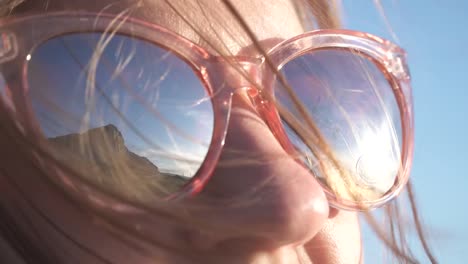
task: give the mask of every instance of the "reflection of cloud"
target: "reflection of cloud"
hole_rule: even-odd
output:
[[[181,175],[190,177],[195,175],[196,171],[198,170],[204,159],[206,154],[202,152],[181,151],[174,148],[170,149],[156,149],[148,149],[132,150],[138,155],[143,156],[147,158],[159,168],[163,172],[168,172]]]
[[[213,111],[207,111],[203,109],[192,109],[185,113],[187,118],[192,118],[197,121],[197,127],[198,131],[193,131],[196,132],[200,132],[198,133],[197,134],[197,138],[201,138],[203,143],[204,142],[208,143],[211,139],[212,134],[214,127],[214,122]]]
[[[143,143],[137,138],[133,139],[134,145],[132,151],[139,155],[147,157],[150,160],[163,171],[186,176],[193,176],[199,168],[205,157],[211,141],[213,130],[213,110],[210,102],[205,103],[201,102],[194,105],[192,100],[192,105],[184,104],[184,101],[166,105],[168,100],[158,102],[160,109],[159,113],[164,119],[163,121],[147,122],[142,122],[136,125],[148,131],[145,135],[155,141],[160,148]],[[144,119],[153,121],[153,116]]]

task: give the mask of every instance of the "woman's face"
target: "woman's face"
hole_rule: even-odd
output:
[[[118,234],[106,231],[100,222],[92,219],[60,198],[60,193],[51,188],[44,191],[34,199],[55,223],[82,245],[87,245],[99,254],[117,263],[151,263],[156,254],[171,263],[358,263],[362,254],[357,214],[330,209],[323,191],[314,177],[304,168],[287,155],[262,119],[258,115],[251,104],[240,95],[235,95],[226,139],[221,161],[241,159],[238,153],[250,153],[252,157],[283,157],[272,162],[254,163],[247,165],[222,168],[218,166],[205,189],[187,203],[199,205],[211,204],[203,214],[192,213],[188,217],[195,223],[202,222],[209,226],[217,226],[216,232],[202,231],[195,226],[181,226],[163,221],[155,223],[153,231],[171,247],[180,248],[179,252],[130,248],[118,238]],[[170,1],[192,23],[203,30],[207,41],[200,38],[169,6],[158,0],[145,0],[142,7],[132,10],[134,16],[170,29],[209,50],[208,41],[234,54],[255,55],[251,42],[247,36],[237,25],[235,20],[218,0],[174,0]],[[233,2],[260,42],[267,49],[279,42],[302,33],[302,27],[291,3],[286,0],[265,1],[255,0],[241,0]],[[134,6],[126,3],[134,1],[99,0],[49,0],[47,6],[38,1],[26,0],[23,10],[40,13],[45,11],[76,10],[118,12]],[[80,263],[91,263],[86,253],[71,244],[67,251],[71,258],[81,259]],[[181,252],[196,253],[200,260],[187,259]],[[240,206],[229,206],[234,201],[251,201]],[[43,232],[50,232],[45,228],[37,228]],[[57,239],[57,243],[63,243],[66,247],[67,243]],[[226,232],[218,231],[227,226]]]

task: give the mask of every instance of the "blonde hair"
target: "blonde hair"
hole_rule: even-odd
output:
[[[406,239],[408,235],[402,214],[401,203],[394,201],[384,207],[386,225],[390,230],[385,230],[377,222],[376,217],[366,212],[366,219],[379,237],[395,257],[398,262],[411,263],[419,263],[414,258]],[[293,2],[298,16],[301,20],[304,30],[309,30],[321,28],[340,28],[340,6],[337,0],[297,0]],[[120,173],[116,173],[112,178],[125,183],[114,185],[114,192],[125,196],[132,202],[140,202],[146,199],[140,195],[153,191],[154,185],[149,186],[137,179],[130,177],[132,173],[123,174],[122,172],[128,172],[128,167],[116,161],[116,167]],[[181,19],[187,23],[198,36],[201,42],[205,43],[221,56],[230,56],[223,44],[206,35],[201,28],[191,22],[189,16],[182,11],[180,7],[173,4],[169,1],[164,1]],[[1,113],[1,124],[12,124],[11,127],[4,125],[0,131],[2,137],[13,138],[12,142],[17,143],[24,156],[28,156],[28,148],[35,144],[24,138],[20,138],[22,134],[14,125],[15,121]],[[423,229],[417,211],[411,183],[409,183],[406,192],[412,214],[413,221],[419,238],[428,257],[432,263],[436,263],[425,238]],[[251,40],[258,52],[268,58],[264,50],[255,35],[230,0],[222,0],[225,7],[238,22],[239,29],[243,31]],[[319,144],[311,148],[316,149],[331,159],[330,167],[340,169],[340,166],[331,153],[326,142],[320,135],[319,130],[310,119],[312,133],[316,134]],[[0,3],[0,15],[7,15],[17,6],[23,2],[22,0],[8,0]],[[1,228],[1,224],[14,226],[14,220],[0,209],[0,216],[6,215],[0,218],[0,234],[13,241],[12,234],[8,234]],[[48,257],[46,253],[40,253],[40,245],[29,245],[31,254],[41,255],[39,259],[43,259],[44,263],[54,257]],[[66,168],[78,176],[85,177],[79,173],[80,168]],[[50,160],[60,165],[60,160],[52,155]],[[135,1],[139,7],[144,6],[144,1]],[[291,118],[290,123],[294,125],[298,121]],[[24,249],[19,248],[19,252],[24,254]],[[243,165],[242,161],[239,161],[238,166]],[[19,234],[27,238],[27,234]],[[41,173],[47,173],[42,168]],[[119,190],[122,186],[126,190]],[[65,167],[70,166],[61,164]]]

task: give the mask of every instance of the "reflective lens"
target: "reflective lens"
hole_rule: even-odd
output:
[[[292,90],[305,108],[310,120],[316,127],[331,151],[327,153],[326,148],[319,149],[317,142],[312,139],[307,147],[307,137],[316,137],[311,126],[307,122],[307,117],[302,115],[285,87],[279,84],[275,89],[277,101],[294,116],[298,123],[294,125],[282,115],[282,119],[287,134],[291,142],[301,154],[301,159],[333,194],[340,200],[364,202],[372,202],[384,196],[394,185],[401,166],[402,129],[400,111],[391,85],[381,69],[367,57],[354,51],[342,49],[325,49],[307,53],[287,63],[281,70]],[[299,131],[310,131],[304,134]]]
[[[210,97],[203,84],[187,63],[168,50],[145,41],[122,35],[110,36],[98,33],[82,33],[59,36],[44,43],[31,55],[28,70],[29,90],[32,106],[39,124],[58,158],[75,168],[83,175],[121,193],[136,198],[146,198],[150,196],[164,196],[178,190],[194,176],[204,160],[212,138],[214,115]]]

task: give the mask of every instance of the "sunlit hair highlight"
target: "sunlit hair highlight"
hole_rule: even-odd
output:
[[[408,233],[404,226],[401,213],[403,209],[396,200],[384,207],[385,216],[390,230],[384,230],[377,222],[377,218],[370,213],[365,213],[365,217],[378,236],[400,263],[418,263],[408,246],[407,239]],[[294,2],[298,16],[302,19],[304,30],[323,28],[340,28],[339,13],[339,3],[335,0],[312,0],[308,1],[300,0]],[[295,99],[296,107],[303,113],[301,117],[306,121],[308,131],[303,132],[302,138],[312,149],[317,151],[316,156],[326,156],[331,163],[321,164],[329,169],[340,171],[343,175],[342,167],[333,155],[331,150],[312,119],[305,111],[299,100]],[[182,11],[180,6],[176,6],[168,0],[166,4],[199,35],[200,41],[206,44],[220,56],[225,56],[228,62],[241,74],[248,78],[248,73],[242,70],[235,60],[230,57],[235,54],[230,54],[224,42],[213,44],[212,38],[206,36],[207,34],[191,22],[189,17]],[[226,9],[237,19],[239,26],[250,39],[258,53],[265,56],[267,64],[281,77],[267,57],[268,51],[264,49],[255,35],[231,1],[223,0]],[[432,263],[437,263],[430,250],[417,212],[411,183],[409,183],[406,191],[411,211],[411,217],[424,250]],[[120,230],[115,232],[116,236],[121,232],[141,238],[140,234],[132,234],[132,230],[125,227],[109,217],[100,215],[104,220],[109,222],[112,230]],[[100,53],[96,49],[93,59],[88,66],[89,72],[87,89],[92,93],[94,83],[93,68],[99,59]],[[124,177],[121,180],[124,186],[132,186],[136,188],[125,190],[131,193],[142,193],[143,184],[135,179],[128,179]],[[254,162],[264,162],[260,159],[237,160],[228,166],[240,166]],[[9,1],[0,14],[6,14],[22,1]],[[289,115],[289,124],[300,132],[302,129],[297,119]],[[14,138],[8,128],[0,132],[2,136],[8,136]],[[121,13],[119,17],[132,16],[132,9]],[[278,106],[279,110],[287,120],[288,112]],[[159,242],[146,239],[147,242],[161,246]],[[14,120],[5,119],[5,124],[13,124]],[[116,164],[123,172],[127,169],[121,165]],[[295,93],[289,90],[289,95],[294,99]],[[282,158],[280,157],[262,157],[267,161],[272,158]],[[138,1],[138,7],[144,6],[143,1]],[[141,199],[134,201],[130,198],[130,202],[141,203]],[[183,216],[177,215],[179,221],[184,221]],[[23,143],[22,148],[27,149],[28,144]],[[206,17],[209,13],[200,5],[201,9],[206,11]],[[106,260],[100,259],[105,263],[111,263]],[[7,234],[6,237],[11,238],[12,234]],[[85,251],[93,251],[84,247]],[[204,222],[196,223],[203,226]],[[22,247],[17,247],[20,253]],[[0,232],[5,232],[3,227]],[[259,85],[252,81],[253,85]],[[257,87],[260,91],[263,87]],[[74,168],[68,168],[71,172]],[[283,84],[287,82],[282,79]],[[206,225],[204,228],[209,229]],[[105,48],[104,44],[101,48]]]

